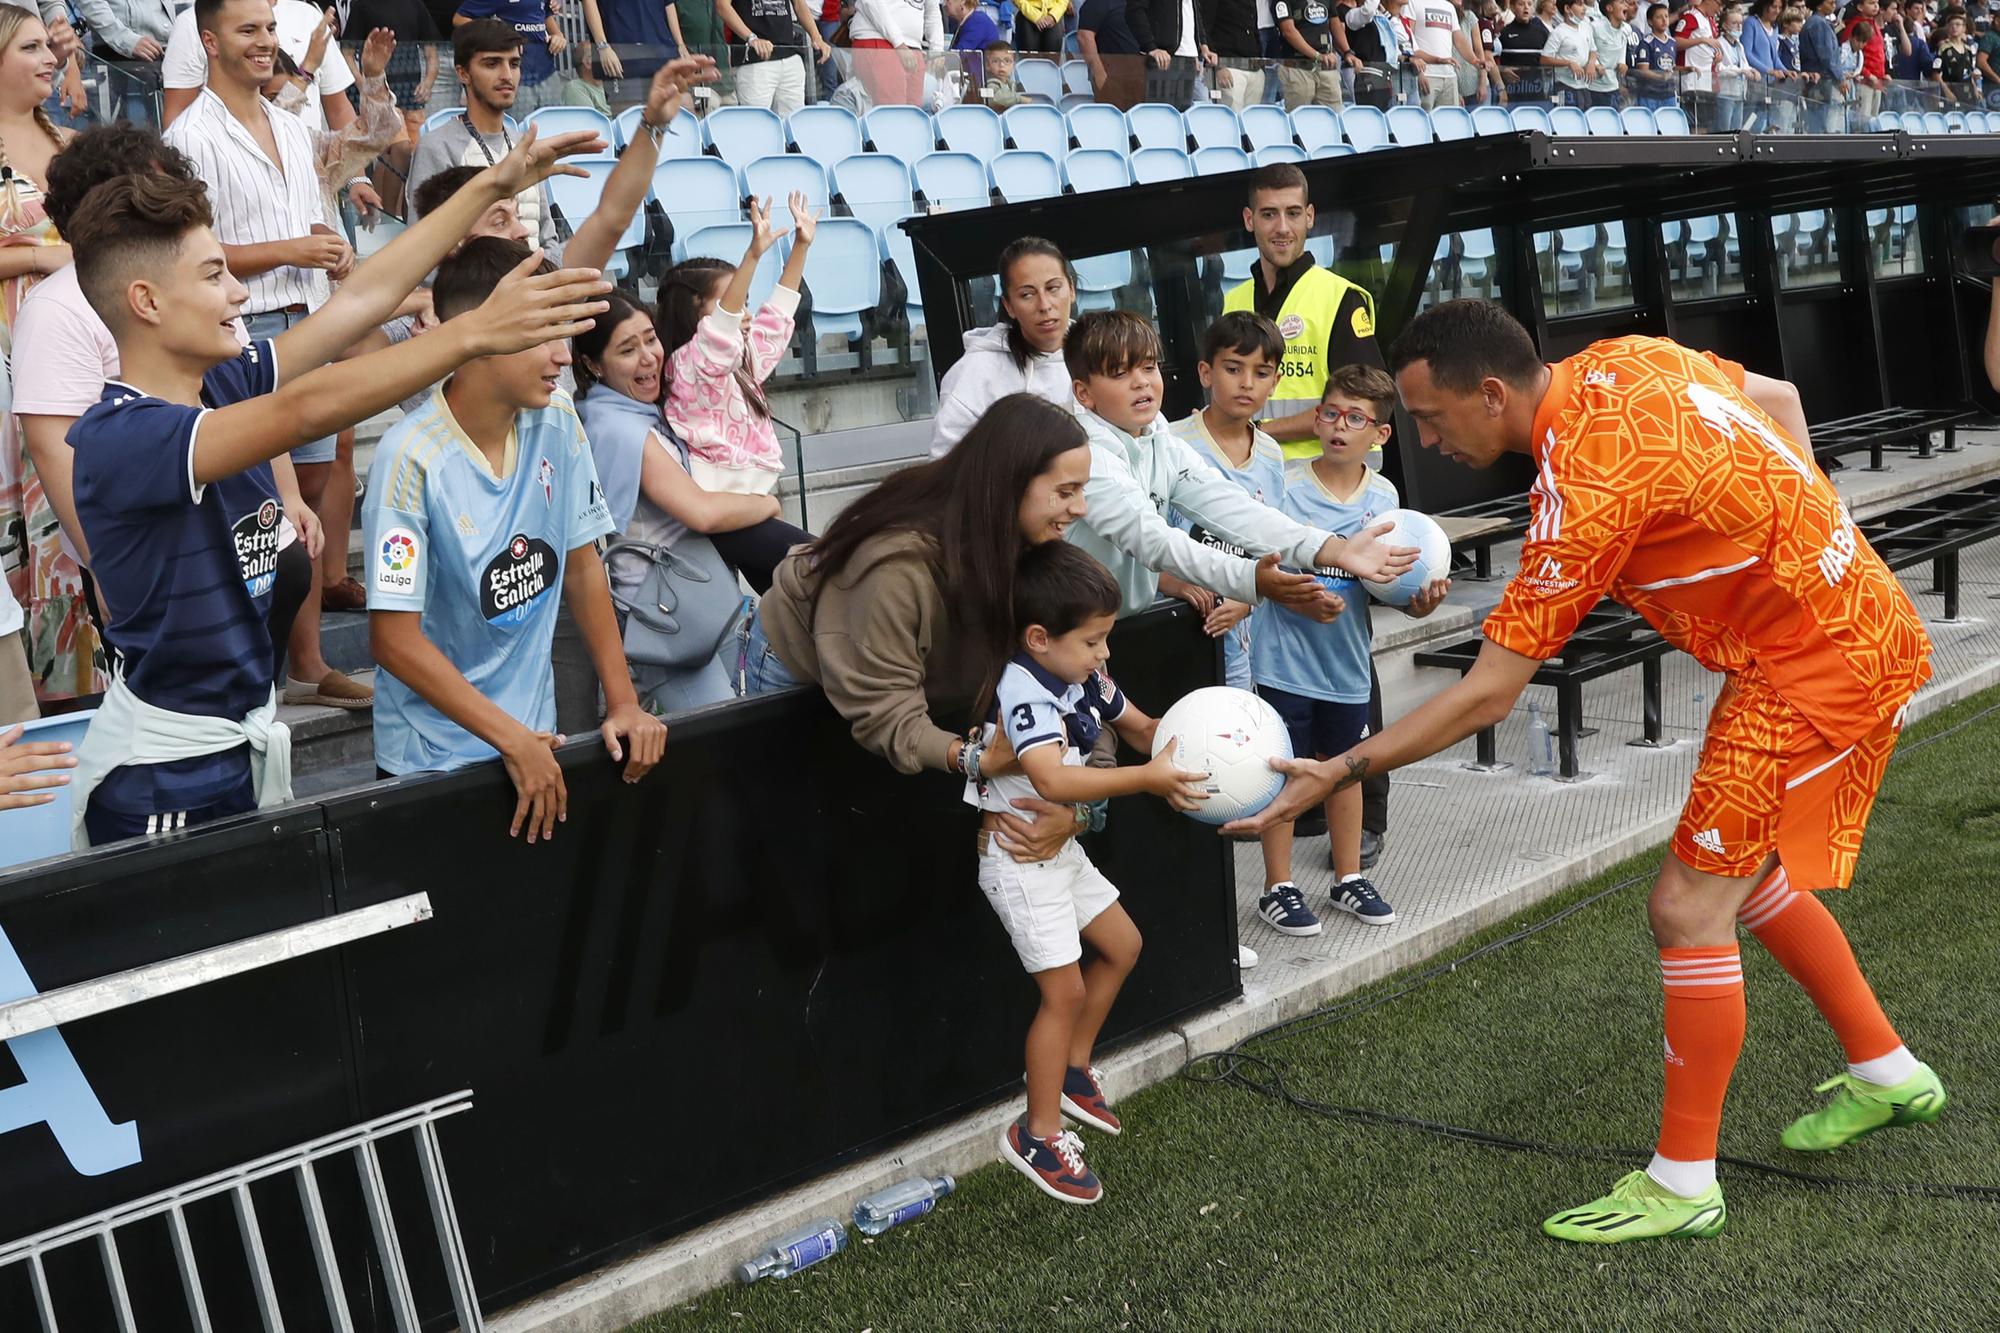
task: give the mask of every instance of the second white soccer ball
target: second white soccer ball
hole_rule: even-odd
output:
[[[1169,745],[1175,746],[1174,764],[1183,770],[1207,773],[1208,800],[1190,817],[1215,825],[1257,814],[1272,802],[1284,785],[1284,775],[1270,768],[1270,759],[1292,757],[1293,752],[1284,722],[1269,703],[1248,691],[1221,685],[1193,690],[1170,707],[1160,719],[1152,747],[1156,756]]]
[[[1382,513],[1375,522],[1390,521],[1397,525],[1381,539],[1388,546],[1416,546],[1420,552],[1417,561],[1408,571],[1389,583],[1365,582],[1364,586],[1375,600],[1399,607],[1406,606],[1431,581],[1450,577],[1450,546],[1446,534],[1434,518],[1415,510],[1399,508]]]

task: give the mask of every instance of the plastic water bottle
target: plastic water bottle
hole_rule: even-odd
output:
[[[737,1280],[746,1285],[767,1277],[784,1278],[844,1250],[849,1242],[845,1224],[835,1218],[828,1216],[815,1219],[775,1240],[761,1253],[736,1267]]]
[[[1549,728],[1540,708],[1539,701],[1531,700],[1529,707],[1529,741],[1530,745],[1529,772],[1535,776],[1548,776],[1554,774],[1553,743]]]
[[[916,1178],[898,1183],[872,1194],[856,1204],[853,1215],[854,1224],[864,1235],[877,1236],[894,1227],[921,1217],[933,1210],[937,1202],[954,1191],[956,1182],[949,1174],[933,1178]]]

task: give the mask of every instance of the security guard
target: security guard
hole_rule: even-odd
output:
[[[1223,311],[1252,310],[1274,320],[1286,342],[1279,383],[1267,406],[1263,428],[1283,445],[1288,458],[1315,457],[1320,451],[1312,423],[1329,374],[1344,364],[1385,367],[1376,339],[1373,297],[1363,288],[1319,266],[1304,244],[1315,221],[1304,174],[1293,164],[1273,164],[1254,173],[1242,222],[1254,237],[1260,258],[1250,278],[1226,294]],[[1382,456],[1378,450],[1368,462],[1380,470]]]

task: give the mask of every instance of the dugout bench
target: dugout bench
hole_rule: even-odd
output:
[[[1541,664],[1530,683],[1555,687],[1557,696],[1558,777],[1567,782],[1581,779],[1577,742],[1591,731],[1583,726],[1582,686],[1635,665],[1642,669],[1643,734],[1631,745],[1658,748],[1667,744],[1662,729],[1662,660],[1672,646],[1635,612],[1608,598],[1591,611],[1560,653]],[[1893,572],[1931,563],[1932,592],[1944,597],[1944,623],[1959,619],[1960,593],[1959,553],[1969,546],[2000,536],[2000,478],[1879,514],[1856,525]],[[1476,635],[1442,648],[1420,650],[1413,658],[1417,665],[1468,671],[1486,640]],[[1507,766],[1498,759],[1495,730],[1489,727],[1476,734],[1475,769],[1494,770]]]

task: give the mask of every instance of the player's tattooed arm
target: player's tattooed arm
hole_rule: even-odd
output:
[[[1368,774],[1371,766],[1369,759],[1350,755],[1341,758],[1346,772],[1335,781],[1332,791],[1336,792],[1362,782]]]

